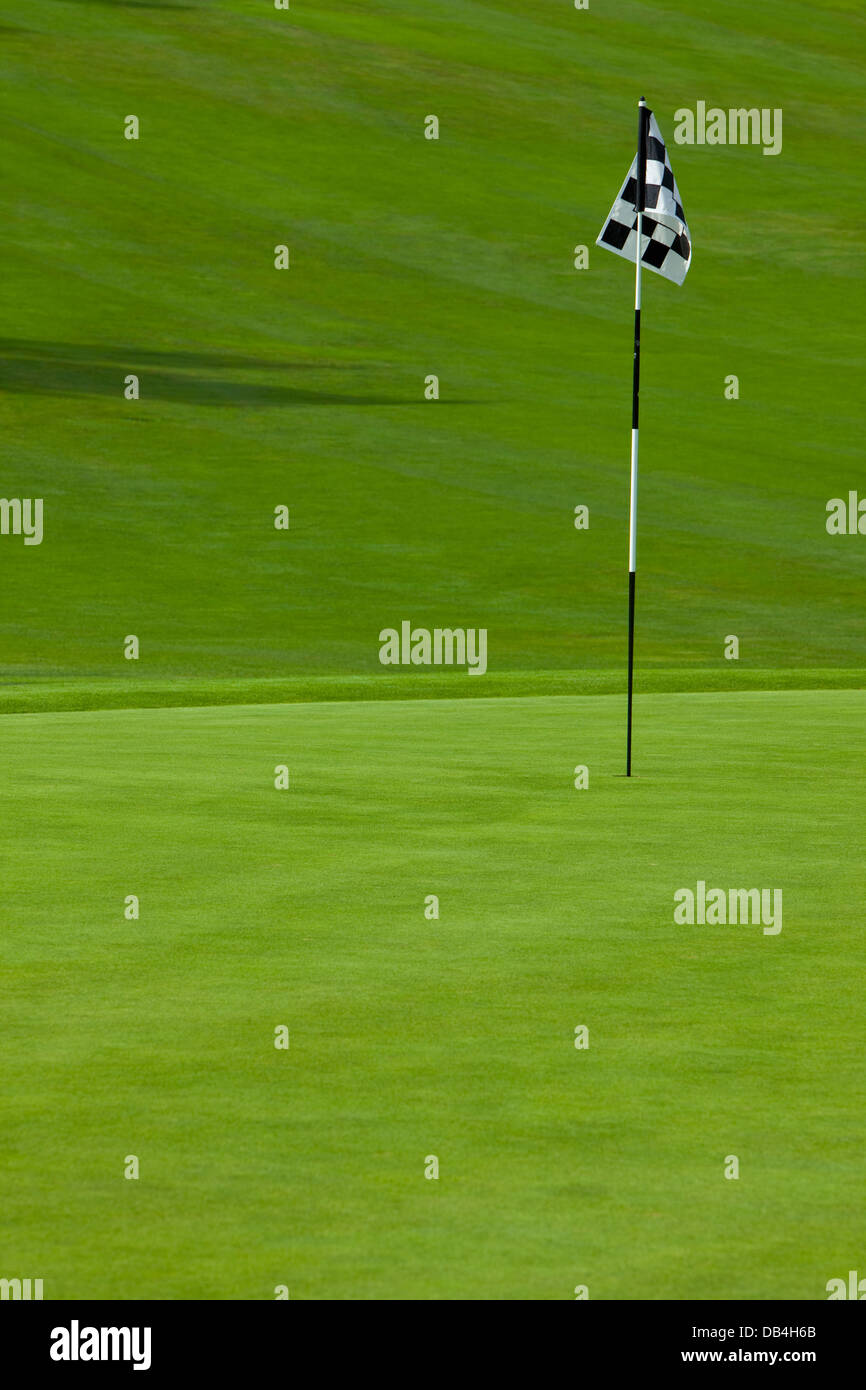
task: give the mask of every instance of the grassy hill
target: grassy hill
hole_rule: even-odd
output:
[[[267,0],[155,5],[94,0],[47,0],[26,15],[5,3],[2,110],[13,135],[0,150],[6,310],[0,361],[4,391],[4,495],[45,497],[45,542],[34,548],[4,537],[0,667],[9,675],[129,675],[122,638],[140,636],[140,677],[379,673],[377,632],[398,622],[488,627],[491,672],[620,666],[623,648],[633,275],[593,243],[634,153],[637,96],[644,90],[667,138],[695,242],[694,264],[683,289],[648,275],[644,303],[638,657],[640,666],[715,667],[728,632],[740,636],[742,662],[759,668],[862,665],[862,545],[825,532],[825,501],[856,487],[856,404],[863,355],[852,218],[866,166],[856,8],[734,3],[710,19],[699,0],[669,8],[632,3],[575,11],[565,0],[495,3],[330,0],[277,13]],[[784,109],[784,150],[673,145],[673,112],[698,101]],[[291,508],[290,532],[273,530],[274,506]],[[425,115],[440,117],[439,142],[423,139]],[[127,374],[140,376],[140,401],[123,399]],[[274,270],[275,245],[290,247],[290,270]],[[440,377],[440,401],[423,399],[427,375]],[[590,507],[589,530],[574,530],[575,505]],[[590,247],[589,270],[572,268],[577,244]],[[740,400],[724,400],[725,376],[739,376]],[[123,139],[126,115],[139,116],[139,141]]]

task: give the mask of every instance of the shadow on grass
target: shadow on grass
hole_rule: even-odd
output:
[[[383,406],[428,405],[419,391],[404,396],[360,389],[342,388],[347,374],[374,370],[381,377],[382,365],[346,364],[323,361],[279,361],[230,353],[152,350],[134,347],[70,344],[0,338],[0,391],[48,396],[107,396],[122,400],[126,375],[133,374],[139,377],[141,399],[204,406],[262,407],[304,405]],[[478,404],[467,400],[450,399],[436,405]],[[310,372],[325,378],[323,385],[309,383]],[[256,374],[257,380],[239,378],[238,373]]]
[[[173,10],[186,11],[201,8],[200,6],[172,2],[172,0],[64,0],[65,3],[86,4],[101,4],[124,8],[141,9]]]

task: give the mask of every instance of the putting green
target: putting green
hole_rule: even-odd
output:
[[[657,694],[638,700],[639,778],[621,777],[623,699],[605,696],[43,713],[0,720],[7,811],[3,831],[7,1011],[2,1134],[5,1266],[41,1275],[48,1298],[271,1298],[280,1283],[296,1298],[563,1299],[585,1283],[592,1298],[823,1298],[826,1280],[857,1265],[866,1232],[857,1193],[864,1141],[861,960],[862,693],[835,691]],[[674,925],[673,894],[695,884],[783,889],[783,927]],[[140,897],[140,920],[123,918],[128,894]],[[273,788],[276,765],[289,766],[289,790]],[[575,765],[589,767],[589,788],[573,789]],[[274,1048],[276,1026],[290,1028],[289,1050]],[[123,1179],[128,1154],[140,1161],[139,1180]],[[589,1027],[589,1049],[574,1048],[576,1025]],[[728,1155],[739,1157],[739,1180],[723,1177]],[[424,919],[429,894],[439,897],[439,920]],[[429,1155],[439,1158],[438,1181],[423,1176]]]

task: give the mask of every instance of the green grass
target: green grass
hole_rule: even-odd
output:
[[[0,746],[9,806],[3,830],[8,998],[4,1068],[4,1268],[41,1273],[48,1297],[267,1298],[284,1282],[294,1298],[568,1299],[585,1282],[592,1298],[822,1298],[826,1281],[860,1261],[866,1226],[856,1199],[864,1141],[861,930],[862,693],[807,692],[646,696],[640,703],[641,778],[627,782],[621,771],[621,702],[610,697],[337,704],[43,714],[0,721]],[[783,888],[783,931],[773,938],[756,927],[674,926],[673,892],[702,878],[710,884]],[[290,790],[273,789],[273,767],[290,765]],[[272,1047],[275,1024],[291,1028],[289,1052]],[[140,1157],[140,1181],[122,1179],[125,1155]],[[589,789],[572,789],[574,764],[590,766]],[[126,894],[140,896],[140,921],[123,920]],[[574,1050],[574,1025],[590,1026],[590,1050]],[[440,896],[440,920],[424,920],[425,895]],[[726,1155],[740,1157],[740,1180],[723,1179]],[[439,1182],[423,1178],[426,1155],[439,1156]]]
[[[0,0],[3,497],[44,497],[44,543],[0,535],[0,755],[4,990],[0,1277],[43,1277],[47,1298],[269,1298],[285,1282],[296,1299],[563,1299],[585,1282],[593,1299],[823,1298],[827,1280],[863,1264],[862,878],[863,538],[827,535],[825,502],[863,485],[856,408],[864,358],[855,207],[864,201],[863,16],[853,4],[619,1],[577,13],[566,0],[294,0],[287,15],[262,0],[44,0],[36,7]],[[639,93],[645,92],[668,140],[695,247],[685,287],[644,277],[635,779],[622,774],[632,274],[593,243],[633,156]],[[382,669],[377,634],[408,619],[420,627],[486,627],[488,674]],[[784,152],[673,145],[673,112],[696,103],[784,109]],[[673,892],[697,882],[784,889],[784,930],[674,926]],[[126,374],[140,375],[141,401],[122,399]],[[288,1054],[271,1046],[277,1023],[292,1029]],[[277,243],[291,247],[291,270],[273,270]],[[425,894],[440,895],[440,921],[424,920]],[[141,896],[141,921],[123,919],[128,893]],[[140,141],[121,138],[127,114],[140,116]],[[122,1179],[127,1153],[141,1159],[140,1181]],[[291,530],[273,530],[275,506],[291,508]],[[272,772],[286,762],[293,785],[278,794]],[[572,269],[575,245],[590,246],[589,270]],[[591,1027],[589,1052],[571,1044],[578,1023]],[[721,1176],[728,1153],[741,1159],[739,1182]],[[429,373],[440,376],[441,400],[422,399]],[[590,766],[590,789],[573,789],[575,765]],[[422,139],[429,113],[441,119],[440,141]],[[439,1182],[422,1177],[428,1153],[442,1162]],[[123,660],[126,635],[140,638],[140,660]],[[576,504],[590,506],[589,530],[574,530]]]
[[[480,677],[457,671],[415,670],[395,674],[224,679],[166,678],[150,680],[43,678],[0,686],[0,713],[36,713],[64,710],[322,702],[367,700],[483,698],[557,695],[623,694],[624,674],[613,668],[591,671],[506,672]],[[728,662],[709,668],[653,668],[639,675],[638,692],[771,690],[776,689],[864,689],[866,671],[851,667],[840,668],[742,669]]]
[[[855,285],[857,235],[848,212],[863,193],[862,15],[853,7],[734,0],[710,16],[703,0],[662,7],[632,1],[576,12],[566,0],[417,0],[297,0],[285,15],[262,0],[192,0],[175,10],[91,0],[48,0],[28,8],[1,0],[0,108],[11,129],[0,153],[6,329],[0,352],[5,398],[3,495],[45,497],[46,537],[40,548],[4,538],[0,668],[10,677],[124,674],[123,636],[141,638],[140,677],[359,674],[377,671],[377,632],[398,622],[488,627],[491,671],[619,667],[624,619],[633,278],[626,264],[593,244],[634,152],[637,96],[645,90],[668,140],[695,243],[694,264],[683,289],[648,275],[644,294],[638,659],[642,668],[720,663],[724,636],[739,635],[743,661],[759,668],[862,665],[862,544],[825,533],[825,501],[858,486],[856,404],[863,366],[862,307]],[[673,146],[673,112],[697,102],[784,108],[784,151]],[[126,373],[141,374],[141,402],[122,399]],[[291,270],[273,270],[275,244],[291,246]],[[589,271],[571,268],[575,244],[591,246]],[[291,507],[290,533],[272,528],[276,504]],[[441,118],[439,143],[422,139],[426,113]],[[423,401],[427,374],[440,375],[441,401]],[[121,138],[127,113],[141,119],[139,142]],[[588,532],[572,526],[577,503],[591,507]],[[741,400],[723,399],[728,373],[740,376]]]

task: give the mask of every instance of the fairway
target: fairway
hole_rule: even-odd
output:
[[[620,777],[622,699],[594,697],[109,711],[7,717],[0,726],[9,807],[2,839],[12,988],[5,1076],[6,1263],[43,1270],[55,1298],[268,1298],[280,1283],[296,1298],[568,1299],[579,1282],[596,1298],[818,1298],[832,1273],[856,1264],[866,1231],[857,1192],[865,1134],[860,967],[862,774],[849,755],[863,725],[861,693],[658,694],[640,702],[642,735],[652,752],[640,781]],[[673,892],[698,880],[783,888],[783,927],[673,925]],[[125,1155],[140,1156],[140,1181],[119,1180]],[[290,790],[274,790],[273,765],[291,763]],[[591,766],[587,790],[571,787],[575,762]],[[726,1155],[739,1155],[740,1182],[722,1180]],[[123,920],[128,893],[140,896],[140,920]],[[290,1027],[290,1049],[274,1050],[274,1026]],[[424,920],[426,895],[439,896],[440,919]],[[439,1182],[423,1179],[428,1154],[440,1160]],[[589,1049],[574,1048],[575,1026],[589,1027]]]
[[[863,907],[866,493],[858,411],[864,362],[860,208],[866,195],[865,20],[854,2],[590,0],[290,0],[0,0],[0,798],[0,1193],[0,1299],[12,1280],[41,1279],[46,1300],[825,1300],[830,1279],[866,1270]],[[635,155],[640,93],[658,124],[687,217],[694,259],[681,286],[646,272],[642,299],[633,777],[624,777],[635,269],[595,243]],[[709,108],[773,118],[774,144],[679,140],[680,118]]]
[[[734,633],[744,667],[863,666],[860,538],[825,532],[826,501],[860,485],[857,406],[863,367],[862,312],[851,286],[858,259],[847,211],[866,198],[861,19],[857,12],[779,1],[725,4],[723,19],[707,17],[705,0],[681,2],[656,25],[657,6],[630,2],[576,12],[565,0],[298,0],[278,15],[266,0],[188,0],[176,9],[107,0],[45,0],[29,7],[24,29],[2,35],[0,109],[15,135],[0,148],[4,281],[7,300],[22,308],[1,344],[5,496],[45,497],[45,539],[39,548],[4,537],[0,672],[11,679],[73,675],[129,677],[121,646],[127,633],[142,644],[137,677],[378,673],[378,632],[407,619],[421,626],[487,627],[491,672],[623,667],[633,274],[593,243],[634,153],[636,97],[646,87],[667,138],[695,243],[694,264],[682,289],[649,275],[644,289],[637,659],[640,668],[719,666],[725,637]],[[756,148],[674,146],[673,113],[704,95],[726,104],[784,109],[784,148],[776,158]],[[0,0],[0,22],[25,24],[16,0]],[[440,140],[424,140],[424,116],[440,117]],[[574,246],[589,247],[589,269],[574,270]],[[291,528],[275,531],[274,507],[289,508]],[[574,507],[589,507],[589,529],[574,530]],[[439,377],[440,400],[425,400],[425,378]],[[140,121],[139,140],[124,139],[124,117]],[[289,270],[275,270],[274,247],[286,245]],[[129,374],[139,376],[140,399],[124,398]],[[728,374],[737,374],[740,399],[723,395]],[[647,34],[661,46],[647,63]]]

